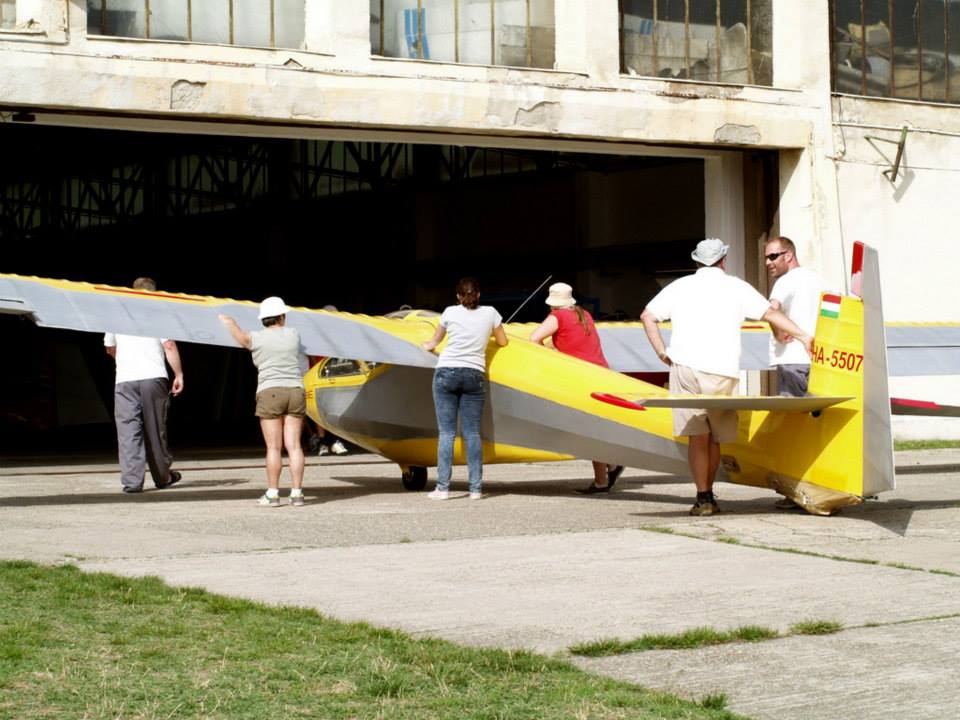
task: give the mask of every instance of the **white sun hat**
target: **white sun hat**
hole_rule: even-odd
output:
[[[275,317],[286,314],[289,310],[282,298],[275,296],[267,298],[261,302],[259,309],[258,319],[262,320],[271,317]]]
[[[554,283],[549,288],[549,295],[545,302],[549,306],[562,308],[567,307],[571,307],[576,304],[576,300],[572,297],[572,288],[569,284],[563,283]]]
[[[693,260],[706,266],[712,266],[721,260],[727,253],[729,249],[729,245],[724,244],[719,238],[709,238],[699,242],[695,250],[691,255]]]

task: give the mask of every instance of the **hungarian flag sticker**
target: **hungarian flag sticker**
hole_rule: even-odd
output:
[[[839,317],[841,305],[841,298],[839,295],[825,294],[822,298],[820,308],[820,316],[836,319]]]

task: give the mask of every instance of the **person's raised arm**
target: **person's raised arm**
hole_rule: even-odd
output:
[[[432,353],[446,335],[446,328],[442,325],[438,325],[433,337],[428,341],[421,344],[422,348]]]
[[[250,334],[240,329],[235,320],[231,317],[221,313],[218,317],[228,330],[236,342],[244,348],[248,350],[252,349],[252,340]]]
[[[656,316],[646,307],[641,315],[641,321],[643,325],[649,342],[661,361],[668,366],[672,364],[670,359],[666,352],[666,348],[658,325]]]
[[[183,373],[181,360],[177,346],[173,340],[168,340],[163,343],[163,347],[167,362],[170,366],[174,373],[174,380],[171,389],[171,394],[175,396],[179,395],[183,389]]]
[[[495,340],[498,345],[502,347],[507,345],[509,342],[503,326],[502,324],[494,328],[493,335]]]
[[[531,334],[528,338],[532,341],[542,345],[547,338],[551,337],[557,332],[559,325],[556,316],[551,313]]]

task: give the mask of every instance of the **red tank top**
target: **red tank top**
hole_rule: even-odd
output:
[[[571,308],[559,308],[551,311],[558,321],[558,329],[552,339],[554,345],[559,351],[604,367],[609,367],[603,353],[600,340],[591,315],[581,308],[584,316],[584,325],[580,324],[576,311]]]

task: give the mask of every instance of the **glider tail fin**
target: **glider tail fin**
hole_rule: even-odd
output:
[[[811,364],[809,391],[813,395],[854,396],[850,406],[855,412],[837,438],[844,441],[848,477],[852,483],[847,491],[864,498],[895,486],[891,417],[887,370],[886,344],[880,287],[879,265],[876,251],[858,242],[854,248],[852,275],[852,297],[825,293],[821,299],[814,354]]]

